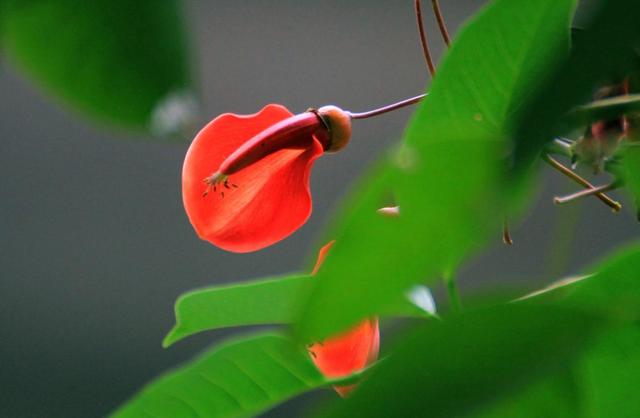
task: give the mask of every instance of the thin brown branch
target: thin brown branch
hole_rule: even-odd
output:
[[[614,183],[586,189],[571,194],[566,196],[554,198],[554,203],[558,204],[562,204],[569,203],[576,200],[584,197],[589,196],[608,191],[615,189]]]
[[[421,8],[421,4],[420,0],[414,0],[415,11],[421,44],[427,67],[431,77],[435,77],[435,67],[429,47],[426,33],[424,29]]]
[[[441,34],[446,45],[449,46],[450,44],[450,38],[449,33],[446,26],[444,18],[441,11],[440,5],[438,0],[431,0],[432,6]]]
[[[542,159],[551,166],[588,190],[596,188],[595,186],[588,181],[577,174],[570,169],[548,155],[544,155]],[[619,212],[622,207],[620,203],[614,200],[601,191],[594,193],[596,197],[608,206],[615,212]]]

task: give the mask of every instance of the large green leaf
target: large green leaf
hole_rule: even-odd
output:
[[[564,370],[560,370],[541,380],[533,383],[516,394],[498,402],[493,403],[476,414],[471,414],[475,418],[538,418],[545,416],[556,418],[577,418],[582,407],[582,395],[579,389],[573,372],[568,367]]]
[[[526,396],[526,390],[532,390],[549,396],[548,391],[557,396],[557,390],[537,388],[532,386],[557,373],[563,373],[570,364],[574,355],[584,348],[604,323],[596,317],[574,310],[553,306],[517,304],[510,304],[476,311],[469,311],[441,322],[436,322],[423,326],[378,367],[345,402],[335,407],[327,416],[333,417],[412,417],[427,416],[431,418],[473,416],[502,406],[507,416],[523,416],[509,414],[519,407],[514,403],[510,409],[505,403],[512,397]],[[521,407],[528,407],[532,402],[525,402]],[[568,407],[565,402],[559,409]]]
[[[311,340],[329,335],[356,322],[366,316],[387,311],[390,302],[414,283],[435,280],[440,274],[449,274],[460,261],[482,245],[492,236],[498,239],[505,212],[512,198],[510,184],[505,177],[507,150],[511,114],[546,71],[546,65],[567,50],[569,42],[569,24],[574,7],[574,0],[497,0],[487,7],[461,31],[438,72],[429,95],[418,110],[406,135],[406,145],[387,165],[383,163],[362,186],[333,234],[336,243],[317,278],[317,283],[300,317],[298,330],[304,339]],[[385,203],[384,197],[392,194],[401,208],[400,218],[384,218],[374,211]]]
[[[622,169],[620,173],[624,179],[626,186],[635,200],[636,208],[636,214],[639,221],[640,221],[640,142],[638,142],[636,137],[636,141],[625,144],[622,151],[623,158],[621,163]]]
[[[631,70],[637,68],[638,58],[635,49],[640,43],[640,26],[637,21],[640,14],[640,3],[636,0],[600,0],[593,8],[598,10],[581,35],[579,44],[573,48],[568,59],[557,64],[555,69],[549,74],[542,89],[536,91],[529,102],[519,114],[519,120],[515,144],[515,159],[517,168],[527,167],[531,161],[561,127],[559,123],[562,117],[573,107],[589,100],[594,88],[599,83],[617,78],[618,82]]]
[[[166,374],[150,384],[113,414],[111,418],[217,418],[255,415],[288,399],[307,391],[338,382],[325,379],[317,370],[310,360],[308,354],[288,339],[277,335],[259,335],[247,339],[221,345],[206,353],[193,362]]]
[[[532,293],[517,300],[524,302],[561,304],[566,307],[578,309],[599,315],[608,317],[617,321],[632,322],[640,320],[640,244],[636,243],[619,250],[608,256],[602,261],[586,269],[585,275],[568,278],[558,281],[543,289]]]
[[[272,324],[280,324],[290,322],[298,302],[304,298],[309,289],[311,277],[307,275],[300,275],[280,278],[275,278],[237,285],[221,286],[195,290],[180,296],[175,305],[176,324],[163,341],[163,346],[167,347],[183,338],[201,331],[243,325]]]
[[[15,63],[47,90],[85,114],[126,127],[150,129],[153,117],[157,128],[167,131],[180,128],[177,124],[184,123],[192,106],[187,90],[190,84],[190,74],[180,0],[153,1],[101,0],[88,1],[76,0],[3,0],[0,4],[0,27],[3,49]]]
[[[581,386],[584,392],[584,404],[585,417],[592,418],[605,418],[609,417],[624,418],[634,418],[640,416],[640,402],[638,402],[638,391],[640,387],[640,327],[635,324],[614,330],[602,338],[600,342],[586,353],[580,367],[582,377]]]
[[[167,347],[188,336],[202,331],[242,325],[275,324],[287,324],[292,322],[301,302],[305,300],[311,288],[314,278],[309,275],[294,275],[226,286],[219,286],[196,290],[182,295],[175,304],[176,324],[163,341],[163,346]],[[394,316],[429,316],[428,312],[418,307],[407,298],[401,298],[393,308]]]
[[[625,321],[637,321],[640,317],[640,245],[636,244],[619,251],[610,256],[604,261],[588,270],[595,272],[592,276],[574,283],[565,297],[558,301],[564,305],[604,314],[613,318]]]

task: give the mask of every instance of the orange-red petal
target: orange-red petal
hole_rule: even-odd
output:
[[[312,360],[325,377],[334,378],[349,376],[377,360],[379,349],[379,326],[377,317],[366,320],[344,333],[327,339],[322,342],[312,344],[308,349]],[[311,275],[316,274],[336,241],[330,241],[320,249],[316,263]],[[357,385],[349,385],[347,386],[335,386],[334,388],[342,397],[347,396]]]
[[[310,171],[316,158],[324,152],[319,140],[311,137],[307,149],[283,149],[275,152],[230,176],[227,185],[219,184],[216,191],[203,196],[208,187],[202,181],[216,172],[224,160],[249,139],[276,123],[291,117],[292,113],[282,106],[270,104],[254,115],[223,114],[215,119],[199,132],[190,147],[184,162],[182,176],[183,203],[190,221],[200,237],[223,249],[236,252],[247,252],[259,250],[283,239],[300,227],[310,216],[312,204],[309,186]]]
[[[364,368],[377,359],[379,348],[379,327],[377,319],[367,319],[343,334],[329,338],[322,342],[316,343],[308,348],[314,363],[325,376],[332,378],[345,377]],[[334,388],[341,396],[345,396],[354,389],[355,385],[337,386]]]

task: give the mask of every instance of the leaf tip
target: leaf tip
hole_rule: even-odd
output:
[[[176,324],[167,334],[164,338],[162,342],[162,347],[165,349],[169,348],[170,346],[179,341],[184,337],[183,333],[181,331],[179,324]]]

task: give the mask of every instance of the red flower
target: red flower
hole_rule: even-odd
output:
[[[317,368],[327,377],[335,378],[348,376],[364,368],[368,365],[377,360],[379,348],[379,326],[377,317],[366,320],[344,333],[327,339],[321,342],[315,343],[308,347],[310,355]],[[312,274],[316,273],[319,269],[334,241],[331,241],[321,249]],[[335,386],[334,388],[342,397],[347,396],[357,385]]]
[[[310,216],[312,204],[309,186],[310,171],[315,160],[326,151],[336,151],[345,146],[350,136],[351,118],[347,113],[334,106],[328,106],[295,116],[281,105],[270,104],[254,115],[224,114],[216,118],[201,130],[192,143],[185,158],[182,175],[183,202],[190,221],[200,237],[223,249],[236,252],[247,252],[259,250],[283,239],[300,227]]]
[[[377,318],[372,318],[364,321],[348,331],[338,336],[327,339],[322,342],[316,343],[309,347],[311,358],[319,370],[326,376],[331,378],[346,377],[366,367],[377,359],[379,348],[379,327]],[[347,396],[357,385],[348,385],[346,386],[335,386],[334,388],[342,397]]]

